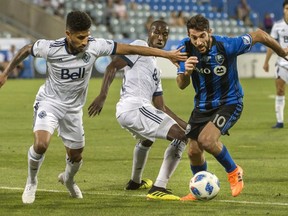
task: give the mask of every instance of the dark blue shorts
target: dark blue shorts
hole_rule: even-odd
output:
[[[215,109],[204,111],[204,112],[197,109],[193,110],[189,120],[188,125],[186,129],[186,137],[191,138],[197,140],[198,137],[200,133],[207,123],[211,121],[220,131],[222,135],[228,134],[229,136],[228,130],[237,122],[241,115],[243,108],[243,103],[237,103],[239,104],[226,105],[222,105],[222,106]]]

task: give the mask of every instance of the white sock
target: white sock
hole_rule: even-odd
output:
[[[187,144],[183,142],[175,139],[171,143],[167,148],[165,152],[163,161],[158,175],[156,180],[154,184],[155,186],[160,187],[166,188],[168,181],[174,172],[178,165],[181,159],[182,155],[183,152]]]
[[[35,183],[37,178],[37,175],[39,171],[41,166],[44,159],[44,155],[39,154],[35,152],[33,145],[29,148],[28,153],[28,181],[32,183]]]
[[[141,183],[142,177],[143,172],[146,164],[149,152],[149,149],[150,151],[151,147],[146,147],[141,144],[141,142],[140,142],[135,145],[133,155],[133,161],[131,177],[132,180],[137,183]]]
[[[284,122],[284,114],[285,100],[285,96],[276,96],[275,101],[275,109],[277,122],[282,123]]]
[[[81,167],[82,165],[83,160],[82,160],[79,162],[72,162],[68,156],[67,154],[66,156],[66,162],[65,175],[64,173],[65,178],[64,178],[66,183],[66,181],[70,181],[72,182],[74,181],[74,177]]]

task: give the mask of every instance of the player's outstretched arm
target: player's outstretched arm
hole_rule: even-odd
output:
[[[185,61],[187,58],[187,53],[185,52],[181,52],[182,47],[176,50],[167,51],[156,48],[140,46],[136,45],[132,45],[120,43],[117,44],[116,54],[124,55],[129,54],[136,54],[146,56],[154,56],[161,57],[169,59],[172,63],[178,67],[178,61]]]
[[[157,109],[161,110],[166,113],[177,122],[180,127],[184,130],[186,129],[187,125],[187,123],[176,115],[171,109],[170,111],[170,108],[165,105],[163,96],[161,95],[159,96],[154,96],[153,99],[153,104]]]
[[[282,48],[277,41],[273,38],[267,33],[264,31],[260,29],[257,29],[256,31],[249,33],[251,35],[252,39],[252,41],[253,45],[258,42],[261,43],[270,48],[279,56],[285,58],[287,61],[286,57],[288,54],[287,50]]]
[[[88,108],[88,113],[90,117],[93,117],[98,114],[99,115],[103,107],[108,94],[109,88],[115,77],[116,72],[121,69],[125,67],[127,64],[121,57],[117,56],[115,57],[114,57],[111,63],[107,66],[102,83],[101,89],[99,94],[90,105]]]
[[[19,64],[20,63],[31,53],[32,44],[27,44],[29,45],[26,45],[19,50],[14,57],[9,63],[5,69],[1,75],[0,73],[0,88],[4,85],[8,77],[8,76]]]

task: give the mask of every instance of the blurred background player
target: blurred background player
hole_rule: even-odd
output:
[[[276,120],[277,120],[276,124],[272,128],[284,128],[284,119],[285,97],[285,86],[288,81],[288,62],[284,59],[279,56],[276,63],[275,82],[276,89],[275,106]],[[288,48],[288,33],[287,35],[288,29],[288,0],[283,1],[283,8],[284,18],[274,23],[270,35],[279,42],[280,46],[284,48]],[[266,57],[264,63],[263,68],[265,72],[269,72],[269,61],[273,53],[273,49],[267,48]]]
[[[227,173],[232,195],[235,197],[239,195],[243,189],[244,185],[243,178],[243,171],[241,167],[235,163],[225,145],[219,140],[222,135],[229,134],[228,131],[239,119],[243,108],[243,91],[238,77],[237,64],[237,56],[249,52],[254,44],[259,42],[271,48],[280,56],[285,57],[288,53],[281,48],[277,42],[265,32],[260,29],[254,32],[237,37],[217,36],[213,36],[208,20],[201,15],[197,15],[190,18],[187,23],[188,37],[184,39],[180,42],[179,47],[186,47],[181,51],[189,53],[187,62],[180,62],[180,68],[178,69],[177,82],[180,89],[184,89],[190,84],[191,80],[196,93],[194,99],[194,106],[186,130],[186,135],[188,138],[188,155],[190,159],[190,165],[192,173],[195,174],[200,171],[207,170],[207,163],[203,153],[206,151],[214,156],[217,161],[224,167]],[[181,198],[181,200],[196,200],[190,192],[187,196]]]
[[[2,87],[6,81],[8,76],[18,64],[31,54],[35,57],[41,57],[46,59],[47,65],[47,77],[44,85],[41,86],[36,96],[34,107],[34,122],[33,126],[34,136],[34,144],[28,149],[28,176],[22,198],[23,203],[30,204],[34,202],[38,183],[37,175],[44,159],[44,154],[48,148],[52,136],[56,128],[66,148],[66,167],[64,172],[59,174],[58,178],[60,182],[64,184],[73,198],[83,198],[82,193],[78,186],[74,183],[74,177],[82,165],[82,152],[84,148],[85,142],[83,123],[83,113],[82,109],[85,102],[88,90],[88,85],[95,60],[100,56],[104,55],[125,54],[135,54],[159,56],[168,58],[175,63],[177,60],[186,59],[186,54],[180,54],[179,50],[175,51],[166,51],[154,48],[117,43],[111,40],[107,40],[98,38],[96,39],[90,36],[91,19],[86,12],[79,11],[72,11],[67,15],[66,26],[66,37],[55,40],[49,40],[41,39],[32,44],[27,45],[20,49],[8,65],[0,76],[0,87]]]
[[[160,75],[160,70],[157,68],[155,56],[148,57],[137,55],[125,55],[127,56],[115,57],[108,66],[105,73],[100,93],[89,107],[89,115],[94,116],[100,114],[107,96],[109,87],[113,80],[117,71],[124,68],[124,77],[121,92],[121,97],[116,108],[116,117],[121,126],[131,132],[138,141],[134,147],[133,160],[131,179],[127,184],[125,190],[131,190],[144,189],[152,187],[147,194],[147,198],[151,199],[168,200],[179,200],[180,197],[173,195],[171,191],[166,189],[169,180],[179,163],[186,145],[186,141],[184,129],[187,124],[179,118],[165,105],[163,97],[163,92]],[[151,179],[142,179],[142,174],[144,170],[150,149],[156,138],[165,139],[171,141],[165,152],[161,168],[153,187]],[[164,48],[168,39],[169,29],[167,24],[163,21],[154,21],[149,28],[148,37],[148,41],[136,40],[130,44],[153,47],[160,49]]]

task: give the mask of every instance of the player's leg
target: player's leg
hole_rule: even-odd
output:
[[[180,200],[180,197],[173,195],[172,192],[166,189],[169,180],[178,166],[180,161],[182,157],[183,152],[186,146],[186,139],[184,130],[172,119],[168,116],[163,116],[163,120],[158,129],[157,138],[164,138],[166,133],[166,139],[170,140],[171,142],[166,149],[164,155],[163,161],[161,166],[157,177],[155,182],[153,186],[149,191],[146,197],[150,199],[171,200]]]
[[[153,182],[149,179],[142,179],[142,175],[148,158],[149,152],[153,143],[152,141],[148,140],[140,140],[137,143],[134,148],[133,155],[133,160],[131,178],[129,182],[127,184],[125,188],[127,190],[147,189],[152,187]]]
[[[194,175],[198,172],[207,170],[207,163],[205,158],[204,155],[203,149],[195,139],[189,138],[188,141],[188,156],[190,160],[190,168],[193,175]],[[180,199],[182,201],[193,201],[197,199],[197,198],[192,195],[193,194],[189,192],[188,194]]]
[[[235,163],[228,150],[225,145],[222,144],[219,140],[220,136],[228,133],[228,131],[237,121],[239,119],[242,112],[243,106],[242,104],[235,104],[237,105],[222,106],[217,112],[212,115],[212,121],[208,122],[199,134],[198,139],[199,144],[203,147],[203,149],[213,155],[216,159],[225,169],[228,175],[228,178],[232,192],[232,196],[238,196],[242,191],[244,186],[243,177],[243,172],[242,168]]]
[[[60,182],[65,185],[69,192],[72,198],[83,198],[82,192],[81,191],[77,184],[75,183],[74,178],[77,173],[80,169],[82,165],[82,156],[83,148],[75,149],[68,148],[67,146],[72,146],[77,144],[63,138],[63,142],[65,143],[66,153],[66,164],[65,171],[59,174],[58,177],[59,182]],[[78,143],[79,147],[84,145],[82,143]]]
[[[59,120],[59,130],[58,128],[59,136],[61,137],[66,149],[66,164],[65,171],[59,174],[58,177],[59,181],[66,186],[72,198],[83,198],[82,192],[76,183],[75,184],[74,178],[77,173],[80,169],[83,163],[82,158],[82,154],[85,144],[84,130],[83,126],[83,122],[82,118],[83,114],[82,110],[78,112],[67,112],[63,119]]]
[[[37,175],[40,169],[42,163],[44,159],[44,155],[49,145],[51,139],[51,135],[53,134],[55,129],[58,126],[57,119],[51,112],[46,111],[48,106],[40,105],[37,101],[34,105],[34,129],[33,127],[34,135],[34,144],[29,148],[28,153],[28,175],[24,191],[22,195],[22,199],[23,203],[29,204],[34,202],[38,183]]]
[[[285,99],[285,82],[279,75],[275,81],[276,90],[275,105],[275,111],[277,123],[271,128],[283,128],[284,126],[284,117]],[[279,69],[278,67],[278,70],[282,70],[284,69]]]

